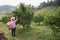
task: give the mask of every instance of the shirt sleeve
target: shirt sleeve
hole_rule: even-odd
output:
[[[6,24],[9,25],[9,22]]]
[[[17,22],[17,18],[14,22],[16,23]]]

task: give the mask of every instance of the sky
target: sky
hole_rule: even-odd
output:
[[[27,5],[32,4],[30,5],[38,6],[41,2],[46,1],[48,0],[0,0],[0,5],[9,5],[16,6],[20,3],[25,3]]]

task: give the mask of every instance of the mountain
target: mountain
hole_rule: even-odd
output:
[[[17,8],[15,6],[7,5],[4,5],[0,6],[0,14],[8,14],[10,13],[15,9]]]

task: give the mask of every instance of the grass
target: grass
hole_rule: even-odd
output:
[[[23,31],[22,26],[17,26],[16,33],[16,37],[12,37],[11,34],[11,30],[9,30],[7,26],[6,25],[6,24],[0,22],[0,31],[5,33],[6,36],[8,40],[54,40],[51,38],[55,36],[52,35],[54,34],[52,30],[53,29],[51,29],[47,26],[38,26],[34,24],[31,25],[31,29],[24,30]]]

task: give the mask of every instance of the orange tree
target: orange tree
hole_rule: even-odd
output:
[[[39,14],[38,16],[34,16],[33,19],[34,22],[39,24],[37,25],[40,25],[40,22],[44,21],[44,16]]]
[[[54,13],[46,15],[45,16],[44,21],[45,19],[45,24],[48,25],[53,26],[51,27],[54,31],[58,32],[56,31],[59,31],[60,27],[60,12],[56,13]]]
[[[31,23],[33,16],[34,13],[32,9],[30,8],[32,7],[27,6],[22,3],[20,3],[20,4],[14,12],[13,10],[13,16],[18,16],[18,22],[17,23],[23,26],[23,29],[28,28],[29,28],[29,26]]]

